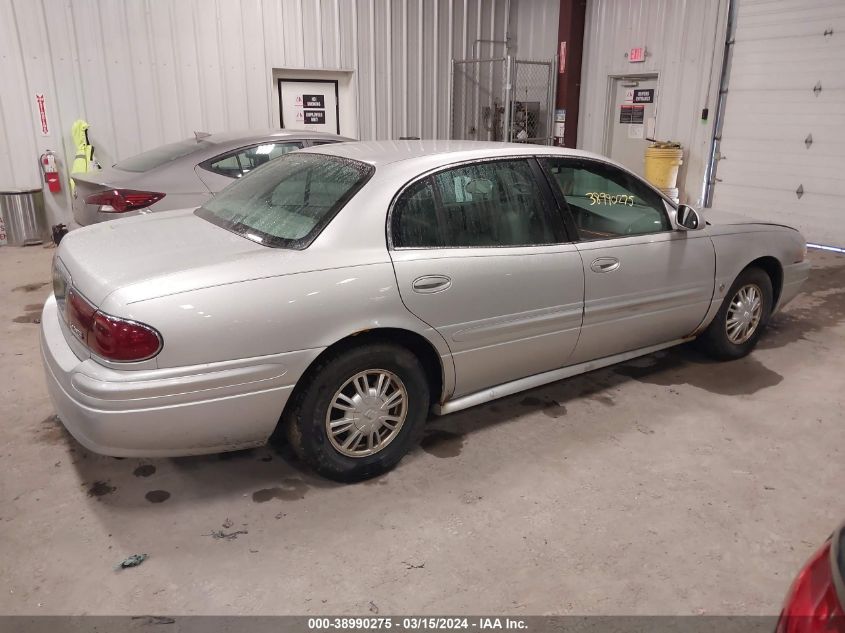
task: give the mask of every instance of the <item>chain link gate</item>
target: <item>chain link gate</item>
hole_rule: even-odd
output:
[[[450,99],[450,138],[456,140],[477,140],[519,142],[542,144],[553,144],[553,118],[555,87],[555,61],[536,61],[518,60],[508,56],[503,58],[452,60]]]
[[[540,144],[553,144],[553,119],[556,84],[555,61],[539,61],[513,60],[510,76],[511,92],[509,100],[511,107],[507,141]]]

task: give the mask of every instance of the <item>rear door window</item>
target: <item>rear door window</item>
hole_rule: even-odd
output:
[[[527,159],[514,159],[471,164],[441,171],[414,184],[405,190],[395,205],[392,220],[392,238],[394,247],[417,248],[506,247],[554,244],[564,241],[560,218],[551,212],[541,185],[536,179]]]
[[[207,170],[231,178],[239,178],[262,165],[289,152],[302,148],[302,142],[271,142],[242,149],[210,159],[200,165]]]

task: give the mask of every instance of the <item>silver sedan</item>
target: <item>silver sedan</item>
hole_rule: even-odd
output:
[[[161,146],[121,161],[110,168],[73,175],[75,184],[72,203],[74,219],[81,226],[137,214],[199,206],[225,187],[252,170],[291,151],[313,146],[351,140],[337,135],[301,130],[253,130],[247,131],[209,134],[197,133],[195,138]]]
[[[286,436],[299,456],[326,477],[348,482],[374,476],[394,466],[418,441],[430,411],[439,416],[691,340],[719,359],[736,359],[752,351],[771,315],[796,296],[809,271],[804,238],[789,227],[702,212],[674,204],[646,182],[603,157],[573,150],[494,143],[422,141],[347,143],[303,150],[280,158],[240,180],[200,208],[149,215],[73,231],[61,242],[54,263],[54,295],[46,302],[41,328],[42,348],[50,394],[63,423],[80,442],[95,452],[118,456],[169,456],[226,451],[262,445],[275,435]]]

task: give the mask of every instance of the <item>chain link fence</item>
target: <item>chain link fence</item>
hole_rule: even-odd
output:
[[[511,92],[509,101],[511,105],[508,140],[512,142],[520,142],[540,144],[553,144],[553,116],[555,92],[555,83],[554,62],[544,61],[513,60],[511,74]]]
[[[555,86],[555,61],[518,60],[508,56],[503,58],[452,60],[450,100],[450,138],[458,140],[477,140],[519,142],[542,144],[553,144],[553,117]]]

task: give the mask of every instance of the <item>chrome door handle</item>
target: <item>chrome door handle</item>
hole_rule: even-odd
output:
[[[428,275],[419,277],[413,281],[412,286],[413,290],[418,293],[434,293],[447,290],[451,285],[451,280],[448,276],[442,275]]]
[[[594,272],[600,273],[611,272],[617,270],[621,264],[618,259],[610,257],[602,257],[593,261],[590,267]]]

